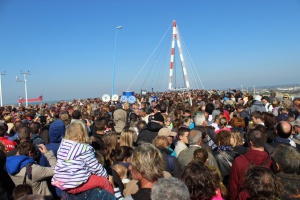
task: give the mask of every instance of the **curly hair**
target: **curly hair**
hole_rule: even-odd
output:
[[[218,142],[220,142],[220,145],[226,145],[230,146],[231,145],[230,142],[231,135],[230,132],[226,130],[223,130],[219,132],[216,136],[217,143]]]
[[[231,119],[230,124],[233,128],[240,127],[245,128],[245,120],[241,117],[235,117]]]
[[[270,169],[260,166],[254,166],[248,169],[245,176],[244,189],[249,193],[250,197],[249,200],[278,200],[281,194],[281,188],[279,180],[277,178]]]
[[[132,169],[140,173],[142,177],[143,177],[148,180],[148,181],[153,182],[157,181],[159,178],[163,177],[163,161],[161,152],[155,147],[151,144],[147,143],[145,143],[136,148],[135,148],[131,157],[131,165]]]
[[[191,161],[186,167],[183,172],[181,177],[182,181],[186,184],[189,190],[191,196],[191,200],[211,200],[213,196],[215,196],[217,188],[217,185],[214,183],[213,178],[208,168],[207,167],[202,165],[201,162],[195,161]]]

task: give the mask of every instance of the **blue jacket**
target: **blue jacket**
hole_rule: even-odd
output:
[[[8,174],[14,175],[20,172],[20,170],[24,167],[29,163],[35,163],[34,159],[28,156],[23,155],[19,155],[17,156],[13,156],[7,157],[6,162],[6,167]]]
[[[48,150],[52,150],[55,156],[57,157],[57,152],[60,145],[61,141],[64,136],[65,132],[65,125],[63,121],[61,120],[56,120],[50,125],[49,129],[49,133],[50,143],[46,145],[46,146]],[[42,155],[40,159],[39,163],[41,166],[50,167],[50,165],[48,161],[44,155]]]

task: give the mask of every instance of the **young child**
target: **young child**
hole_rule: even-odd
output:
[[[65,137],[62,141],[58,150],[57,155],[57,163],[54,169],[54,175],[51,182],[53,185],[69,193],[74,194],[80,193],[94,188],[102,188],[107,190],[114,195],[113,189],[107,178],[108,178],[107,172],[99,162],[95,156],[95,150],[88,143],[88,135],[86,127],[82,122],[78,120],[70,124],[66,130]]]
[[[120,164],[115,164],[117,165],[113,165],[112,168],[113,169],[116,171],[122,181],[122,182],[124,185],[130,181],[127,177],[127,174],[128,170],[124,165]]]

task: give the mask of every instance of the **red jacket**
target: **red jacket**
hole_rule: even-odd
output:
[[[244,176],[246,171],[249,167],[251,165],[262,165],[267,161],[265,160],[269,159],[267,163],[264,165],[269,169],[272,162],[272,161],[268,155],[268,153],[264,151],[253,150],[249,150],[245,155],[238,156],[234,161],[230,172],[229,188],[230,194],[230,198],[231,200],[235,200],[242,188],[244,181]]]
[[[5,146],[6,151],[8,152],[14,149],[15,149],[15,148],[17,145],[18,144],[14,141],[9,140],[8,137],[4,136],[5,137],[0,137],[0,142],[2,142]]]

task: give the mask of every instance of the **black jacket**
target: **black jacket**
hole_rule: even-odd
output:
[[[164,171],[168,171],[173,177],[180,178],[181,174],[181,169],[177,158],[171,155],[172,153],[171,151],[165,148],[159,148],[161,147],[157,148],[161,151],[164,163]],[[170,165],[173,165],[173,169],[172,170]],[[170,162],[169,160],[170,158]],[[173,163],[170,163],[171,162]]]
[[[137,139],[137,143],[145,142],[148,143],[152,143],[152,140],[158,135],[158,131],[162,128],[164,127],[158,123],[154,122],[149,122],[145,129],[140,132]]]
[[[231,167],[227,161],[222,154],[218,151],[214,151],[213,154],[216,160],[221,173],[221,179],[223,182],[226,187],[229,181],[229,178]],[[232,164],[236,156],[237,158],[238,154],[238,153],[234,151],[226,150],[227,151],[222,151],[228,160]]]

